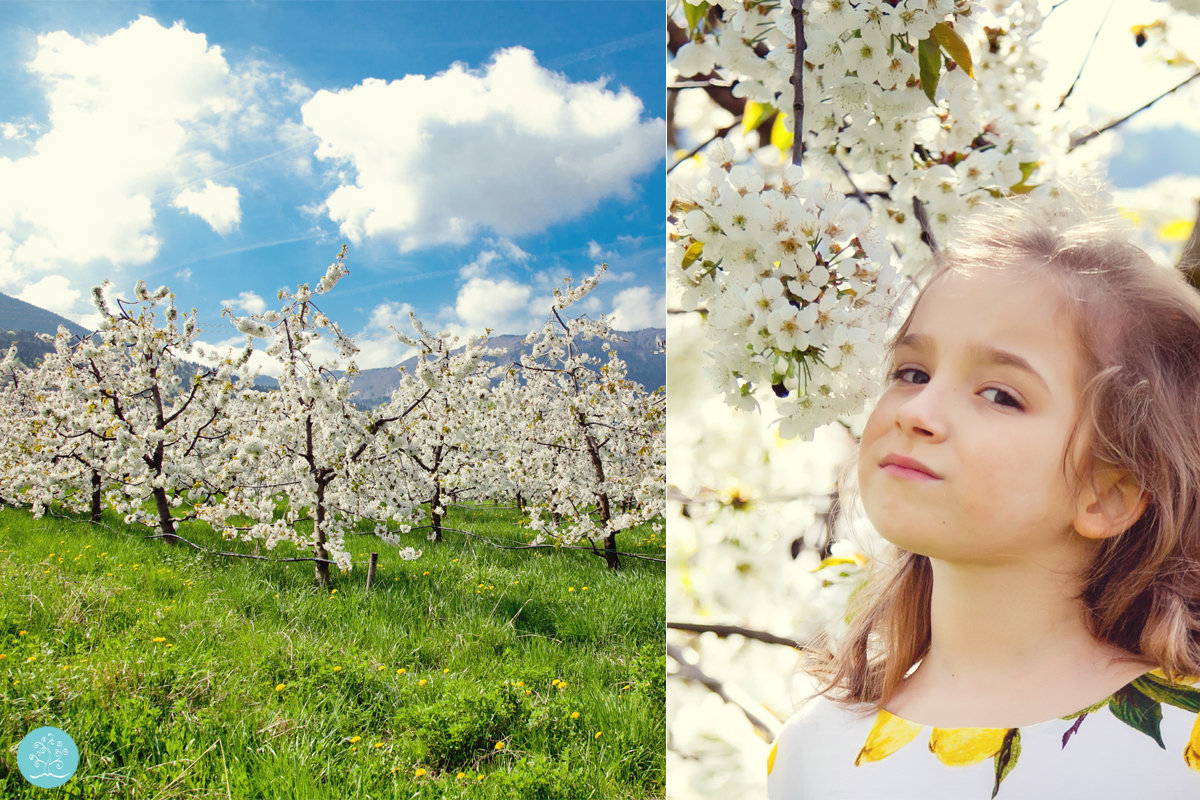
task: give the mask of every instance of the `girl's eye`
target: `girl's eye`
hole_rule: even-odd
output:
[[[1015,399],[1012,395],[1000,389],[993,387],[989,387],[980,392],[980,396],[984,396],[987,400],[986,393],[991,392],[996,392],[995,397],[989,400],[999,405],[1011,407],[1018,409],[1023,409],[1021,403]]]
[[[923,384],[928,383],[929,377],[926,373],[917,368],[905,367],[893,371],[889,377],[893,380],[898,380],[907,383],[918,384]]]

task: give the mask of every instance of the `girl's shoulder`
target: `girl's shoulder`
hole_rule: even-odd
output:
[[[1193,679],[1170,680],[1157,670],[1136,679],[1104,700],[1067,717],[1012,729],[961,728],[941,729],[915,723],[870,706],[849,706],[817,696],[807,702],[783,727],[768,757],[768,789],[771,800],[836,797],[907,798],[990,798],[1018,800],[1029,797],[1088,798],[1151,796],[1158,798],[1200,798],[1200,681]]]

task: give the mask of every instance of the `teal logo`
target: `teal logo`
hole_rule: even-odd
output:
[[[18,746],[18,765],[21,773],[32,784],[41,788],[51,788],[59,786],[69,780],[77,769],[79,758],[78,750],[72,738],[63,731],[55,727],[48,726],[35,729],[24,737]]]

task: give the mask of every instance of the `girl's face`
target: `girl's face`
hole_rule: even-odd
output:
[[[949,561],[989,564],[1046,553],[1071,542],[1075,503],[1061,462],[1066,441],[1077,414],[1079,365],[1073,327],[1057,290],[1044,278],[1019,271],[986,270],[970,278],[951,272],[938,279],[923,296],[891,364],[892,375],[863,432],[858,467],[861,492],[868,517],[883,536],[904,550]]]

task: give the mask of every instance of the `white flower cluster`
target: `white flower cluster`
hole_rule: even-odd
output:
[[[730,404],[748,410],[756,407],[755,388],[771,386],[777,397],[781,436],[811,438],[814,429],[845,414],[857,413],[876,388],[876,366],[896,283],[890,247],[881,233],[870,225],[865,207],[824,184],[804,181],[800,167],[790,167],[769,182],[746,166],[730,166],[730,147],[718,142],[709,152],[710,170],[688,197],[675,201],[680,215],[669,269],[686,286],[681,303],[689,310],[706,303],[706,332],[713,343],[710,373]]]

